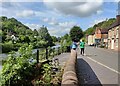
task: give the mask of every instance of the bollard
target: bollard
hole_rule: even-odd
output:
[[[71,85],[75,86],[78,86],[78,79],[76,73],[76,66],[77,56],[77,52],[75,50],[71,50],[71,56],[67,62],[65,68],[64,67],[64,72],[62,78],[62,86],[69,85],[73,86]]]

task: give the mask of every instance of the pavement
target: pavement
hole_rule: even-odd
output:
[[[120,73],[118,69],[118,52],[105,49],[97,48],[86,46],[85,50],[85,54],[84,56],[80,55],[80,51],[78,50],[77,66],[77,72],[80,84],[90,84],[91,86],[98,85],[103,86],[101,85],[105,86],[103,85],[108,85],[115,86],[113,85],[119,86],[118,83],[119,83],[118,76],[120,76]]]
[[[54,59],[56,59],[56,57],[59,61],[59,65],[62,67],[66,66],[65,65],[65,64],[69,58],[70,57],[70,53],[62,53],[62,54],[55,56]]]

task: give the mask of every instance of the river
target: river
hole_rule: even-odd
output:
[[[2,68],[2,60],[6,58],[7,58],[7,54],[0,54],[0,71]]]
[[[7,54],[0,54],[0,71],[2,68],[2,61],[1,63],[2,59],[6,59],[7,58]],[[57,48],[61,46],[59,45],[55,45],[57,46],[53,46],[52,48]],[[35,49],[34,48],[33,53],[37,52],[37,49]]]

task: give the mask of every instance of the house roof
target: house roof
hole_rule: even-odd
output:
[[[116,20],[109,28],[109,30],[115,27],[120,25],[120,22],[116,22]]]
[[[102,30],[101,28],[101,34],[107,34],[108,33],[108,29],[107,28],[103,28]]]
[[[120,25],[120,21],[119,23],[120,20],[115,19],[117,20],[110,26],[108,30],[109,30],[115,27]],[[120,17],[120,15],[117,15],[117,17]]]

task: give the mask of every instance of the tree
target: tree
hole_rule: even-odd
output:
[[[61,44],[65,46],[70,46],[72,42],[72,41],[69,34],[65,34],[61,39]]]
[[[26,35],[30,35],[29,36],[33,34],[33,31],[30,29],[26,29]]]
[[[49,33],[46,27],[42,26],[38,31],[38,32],[40,39],[46,42],[47,42],[45,47],[52,46],[53,45],[53,41],[52,38]]]
[[[108,27],[112,25],[115,21],[117,19],[113,18],[111,18],[107,20],[106,18],[106,21],[98,22],[100,23],[96,24],[92,27],[91,27],[84,31],[84,35],[87,35],[85,34],[89,35],[93,33],[95,31],[96,27],[100,27],[102,29],[108,29]]]
[[[34,28],[33,34],[34,36],[38,36],[38,31],[35,29]]]
[[[52,38],[53,42],[57,42],[58,41],[57,38],[58,37],[52,36]]]
[[[88,35],[92,34],[95,29],[92,27],[88,28],[85,32],[84,30],[84,35],[88,34]]]
[[[71,28],[70,32],[70,36],[72,40],[73,41],[77,42],[83,37],[83,33],[82,29],[78,26],[75,26]]]

